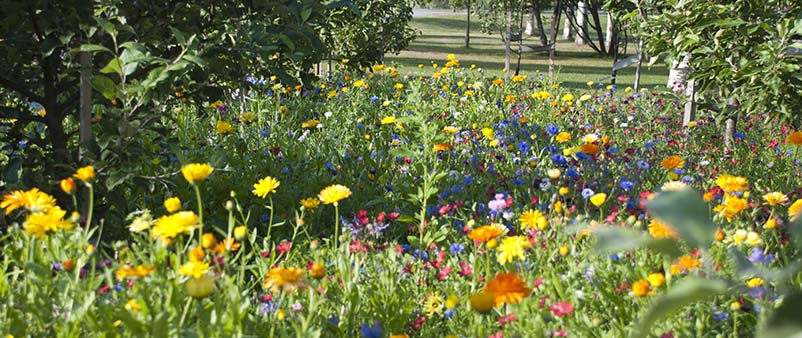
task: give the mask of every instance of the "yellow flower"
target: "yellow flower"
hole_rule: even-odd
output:
[[[246,112],[242,113],[241,118],[242,121],[246,123],[250,123],[256,120],[256,115],[252,112],[248,111],[250,112]]]
[[[75,174],[72,176],[75,178],[86,183],[91,183],[95,178],[95,171],[93,166],[89,165],[90,166],[85,166],[80,168],[76,170]]]
[[[731,222],[734,217],[742,211],[748,208],[748,203],[746,199],[741,198],[731,195],[727,194],[724,198],[724,202],[720,205],[713,209],[718,212],[729,221]]]
[[[470,239],[483,243],[487,243],[491,241],[504,234],[506,229],[502,226],[504,225],[494,223],[494,224],[482,226],[474,229],[468,235]]]
[[[658,288],[665,284],[665,277],[663,273],[652,273],[647,276],[647,279],[650,285],[654,288]]]
[[[531,247],[531,244],[525,236],[511,236],[503,239],[501,244],[497,248],[498,252],[497,261],[502,265],[515,260],[525,260],[525,249]]]
[[[394,124],[397,120],[395,116],[388,116],[381,119],[381,124],[384,125]]]
[[[195,247],[189,251],[188,256],[189,260],[192,262],[202,262],[205,258],[205,252],[202,247]]]
[[[642,297],[646,296],[650,294],[650,284],[648,281],[644,280],[638,280],[632,284],[632,291],[634,296],[637,297]]]
[[[309,197],[309,198],[302,199],[300,202],[301,205],[307,209],[312,210],[313,210],[319,207],[320,201],[319,199],[313,197]]]
[[[304,271],[302,269],[291,267],[290,268],[278,267],[270,270],[267,274],[263,287],[272,291],[270,292],[276,292],[280,291],[285,292],[293,292],[300,287],[304,287],[305,285],[303,278]]]
[[[606,201],[606,197],[607,197],[606,193],[598,193],[589,198],[591,202],[594,206],[599,207]]]
[[[380,72],[385,69],[386,65],[382,64],[378,65],[373,66],[373,68],[374,72]]]
[[[592,98],[592,95],[588,94],[585,94],[580,97],[579,101],[582,102],[589,100]]]
[[[318,197],[323,204],[333,204],[337,206],[339,201],[349,197],[352,193],[348,187],[342,185],[336,184],[325,188],[319,193]]]
[[[182,205],[181,200],[177,197],[173,197],[166,199],[163,204],[165,208],[169,213],[173,213],[181,209]]]
[[[129,230],[132,232],[140,232],[149,229],[155,222],[152,217],[149,211],[146,210],[133,219],[132,223],[129,226]],[[131,215],[130,217],[126,219],[130,219]]]
[[[204,181],[214,170],[214,168],[207,164],[194,163],[183,166],[181,171],[185,179],[191,184],[196,184]]]
[[[209,264],[199,261],[190,261],[180,266],[179,271],[180,275],[192,276],[194,278],[199,278],[205,274],[209,269]]]
[[[521,301],[531,293],[531,289],[525,286],[526,284],[517,273],[499,273],[492,279],[488,281],[484,291],[494,294],[495,307],[499,307],[504,304],[515,304]]]
[[[777,223],[776,219],[772,217],[773,218],[769,218],[763,225],[764,228],[767,229],[772,229],[776,228]]]
[[[519,219],[521,226],[525,228],[530,228],[544,230],[548,225],[548,220],[542,212],[538,210],[529,210],[524,212]]]
[[[445,151],[451,149],[451,146],[447,144],[443,143],[439,143],[434,146],[433,147],[432,151],[435,152],[440,152]]]
[[[174,238],[180,234],[188,234],[195,229],[198,224],[199,220],[198,216],[193,211],[181,211],[172,214],[163,216],[157,219],[155,226],[151,230],[151,235],[162,240]]]
[[[481,292],[471,295],[470,300],[471,309],[479,313],[485,314],[490,312],[493,309],[495,301],[495,297],[493,293],[487,292]]]
[[[218,120],[216,123],[215,128],[215,132],[218,134],[223,135],[231,133],[235,130],[234,129],[232,125],[226,121]]]
[[[599,140],[599,136],[593,133],[591,133],[584,136],[583,135],[582,141],[587,144],[588,143],[593,143],[598,141]]]
[[[745,177],[734,176],[727,174],[721,174],[716,180],[716,184],[723,190],[730,193],[735,192],[743,191],[748,189],[748,181]]]
[[[428,297],[424,303],[424,311],[428,317],[432,317],[435,314],[440,314],[442,311],[444,306],[442,297],[436,294],[433,294]]]
[[[488,127],[486,127],[481,130],[482,135],[489,140],[493,140],[494,138],[494,130]]]
[[[678,169],[683,167],[685,163],[685,161],[680,157],[676,155],[672,155],[662,160],[660,165],[665,169],[671,170],[672,169]]]
[[[264,177],[266,178],[261,179],[253,185],[252,193],[257,196],[261,198],[265,198],[269,193],[275,193],[277,187],[279,187],[280,183],[279,181],[269,176]]]
[[[304,129],[313,129],[317,127],[320,123],[320,121],[315,119],[311,119],[303,123],[301,127]]]
[[[141,308],[136,299],[131,299],[123,306],[126,310],[131,312],[135,314],[139,312],[140,308]]]
[[[516,75],[512,77],[512,81],[515,82],[520,82],[524,81],[525,77],[526,76],[520,75]]]
[[[13,191],[4,195],[2,202],[0,202],[0,208],[5,208],[5,214],[7,215],[19,208],[23,208],[31,212],[44,212],[56,206],[55,198],[48,194],[41,191],[37,188],[33,188],[27,191],[19,190]]]
[[[556,141],[560,143],[565,143],[570,141],[571,139],[571,135],[567,132],[560,132],[555,138]]]
[[[571,101],[573,101],[575,97],[571,94],[566,94],[561,97],[561,100],[566,102]]]
[[[564,256],[568,254],[570,249],[567,245],[561,245],[559,249],[559,254],[562,256]]]
[[[763,240],[761,238],[759,234],[753,231],[748,231],[747,235],[745,240],[748,245],[753,246],[758,246],[763,244]]]
[[[61,190],[67,194],[73,194],[76,190],[76,184],[74,180],[70,177],[63,179],[59,183]]]
[[[248,228],[245,226],[237,226],[239,227],[235,227],[234,231],[233,231],[235,239],[241,240],[247,236],[248,234]]]
[[[736,244],[738,244],[744,241],[747,237],[747,233],[745,230],[741,229],[738,229],[733,235],[733,242]]]
[[[788,198],[784,193],[780,192],[771,192],[764,194],[762,197],[765,202],[769,205],[780,205],[784,204],[788,202]]]
[[[68,230],[73,228],[74,225],[72,221],[63,219],[66,213],[67,212],[56,206],[50,208],[45,212],[36,212],[28,215],[23,225],[24,231],[28,234],[42,239],[46,234],[62,229]]]
[[[764,282],[761,278],[756,277],[746,281],[746,285],[751,288],[761,286],[765,283]]]
[[[201,242],[201,246],[206,249],[211,249],[216,246],[217,242],[215,235],[212,233],[205,233],[202,235]]]
[[[455,133],[459,131],[459,128],[452,126],[447,126],[443,128],[443,132],[447,134],[451,134]]]
[[[797,146],[801,146],[802,144],[802,131],[798,131],[790,133],[786,140],[787,143],[793,145]]]
[[[678,262],[671,265],[671,274],[675,275],[683,272],[690,271],[701,266],[702,265],[701,261],[691,256],[687,255],[679,258]]]
[[[320,279],[324,277],[325,275],[325,268],[322,264],[318,263],[313,263],[311,270],[310,268],[310,273],[314,279]]]
[[[653,219],[648,226],[648,230],[651,236],[656,239],[668,238],[672,238],[676,239],[678,237],[675,231],[668,225],[656,219]]]
[[[131,267],[127,265],[123,265],[115,271],[115,275],[117,280],[121,281],[127,278],[138,278],[145,277],[151,274],[155,271],[156,267],[155,265],[153,266],[140,265],[135,267]]]
[[[459,299],[456,295],[452,295],[448,297],[445,302],[445,307],[448,309],[452,309],[456,307],[459,303]]]
[[[801,198],[792,203],[788,210],[789,217],[792,222],[796,221],[796,219],[802,215],[802,198]]]
[[[235,252],[239,249],[241,245],[234,240],[235,239],[227,238],[217,244],[212,251],[221,255],[227,252]]]

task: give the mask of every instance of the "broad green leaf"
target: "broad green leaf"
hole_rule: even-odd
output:
[[[101,73],[106,74],[114,73],[115,74],[119,74],[121,73],[122,63],[120,59],[116,57],[112,59],[100,70]]]
[[[802,215],[797,215],[796,220],[790,224],[789,229],[790,234],[792,239],[796,244],[797,248],[802,248]]]
[[[102,75],[98,75],[93,77],[90,81],[93,88],[97,91],[101,93],[106,99],[110,100],[115,98],[117,91],[117,87],[114,81],[107,77]]]
[[[802,292],[784,296],[781,304],[759,328],[756,337],[761,338],[802,338],[802,320],[800,320],[799,309],[802,309]]]
[[[709,217],[709,209],[703,199],[694,191],[690,189],[684,189],[680,191],[668,191],[662,192],[653,200],[647,203],[647,207],[654,216],[670,225],[689,246],[696,248],[707,248],[713,241],[716,229],[715,225]]]
[[[84,44],[80,46],[80,51],[85,52],[99,52],[99,51],[112,53],[112,51],[106,47],[102,46],[103,45],[89,44]]]
[[[727,283],[721,280],[714,280],[696,277],[689,277],[677,283],[663,295],[658,298],[647,312],[642,316],[629,336],[631,338],[644,338],[649,336],[652,327],[657,321],[665,318],[678,311],[687,305],[713,297],[725,293],[727,289]]]
[[[604,254],[633,250],[643,247],[649,239],[646,235],[630,229],[622,228],[601,228],[593,231],[591,236],[597,239],[594,244],[594,250]]]

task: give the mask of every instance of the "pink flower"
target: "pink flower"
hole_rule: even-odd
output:
[[[276,248],[280,255],[281,254],[289,253],[291,249],[292,245],[292,242],[284,241],[282,241]]]
[[[565,301],[558,301],[560,302],[553,303],[551,307],[550,308],[551,312],[556,316],[561,317],[569,314],[573,312],[574,308],[571,304]]]
[[[508,314],[508,315],[500,317],[498,321],[499,321],[499,324],[503,327],[507,324],[515,320],[516,318],[515,314],[513,313]]]
[[[462,277],[466,277],[471,275],[472,273],[472,268],[469,262],[461,261],[459,262],[460,270],[458,274]]]
[[[446,279],[450,273],[451,271],[451,267],[447,266],[446,267],[442,269],[438,272],[438,277],[437,275],[438,280],[442,281]]]
[[[492,334],[487,338],[503,338],[503,332],[499,331],[500,332],[497,332],[493,334]]]

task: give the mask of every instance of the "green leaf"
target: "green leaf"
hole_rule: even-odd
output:
[[[116,57],[112,59],[106,64],[106,66],[101,69],[100,72],[104,74],[111,74],[109,73],[119,74],[121,73],[122,63],[120,59]]]
[[[797,215],[796,220],[789,225],[789,232],[793,241],[796,243],[797,248],[802,248],[802,215]]]
[[[677,283],[663,295],[658,298],[653,305],[639,321],[629,336],[631,338],[644,338],[649,336],[652,327],[657,321],[665,318],[678,311],[687,305],[725,293],[727,289],[727,283],[720,280],[714,280],[696,277],[689,277]]]
[[[680,191],[668,191],[662,192],[653,200],[647,203],[647,207],[654,216],[670,225],[689,246],[696,248],[707,248],[713,241],[716,229],[715,225],[709,217],[709,209],[703,199],[694,191],[690,189],[684,189]]]
[[[643,247],[648,240],[647,236],[631,229],[619,228],[602,228],[593,230],[591,237],[597,238],[594,244],[594,250],[600,253],[606,254],[631,250]]]
[[[791,295],[787,295],[782,299],[782,303],[760,327],[757,333],[756,337],[761,338],[802,338],[802,321],[800,321],[799,310],[802,306],[802,293],[796,293]]]
[[[90,81],[93,88],[97,91],[101,93],[106,99],[110,100],[115,98],[117,91],[117,87],[114,81],[107,77],[102,75],[98,75],[93,77]]]
[[[109,175],[106,181],[106,186],[108,190],[112,191],[115,187],[129,179],[133,175],[130,173],[128,173],[123,170],[113,170]]]
[[[112,51],[106,47],[101,45],[91,44],[84,44],[80,46],[80,51],[85,52],[98,52],[100,51],[105,52],[112,53]]]

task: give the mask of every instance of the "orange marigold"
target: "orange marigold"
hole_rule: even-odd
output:
[[[531,292],[531,289],[526,287],[526,284],[517,273],[499,273],[491,280],[489,280],[485,288],[485,291],[494,294],[495,306],[499,307],[504,304],[515,304],[520,302],[523,298],[528,296]]]
[[[662,167],[669,170],[682,168],[684,166],[685,162],[682,158],[676,155],[672,155],[662,160],[660,164],[661,166]]]

